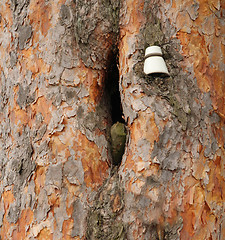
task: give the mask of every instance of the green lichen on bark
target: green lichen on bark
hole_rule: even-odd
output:
[[[151,24],[146,24],[146,29],[145,27],[144,31],[145,47],[147,47],[153,45],[160,45],[165,41],[165,37],[161,29],[161,23],[152,13],[148,15],[147,22]]]
[[[122,220],[122,212],[124,207],[124,203],[123,201],[124,197],[124,193],[120,183],[119,176],[114,168],[112,177],[108,179],[105,183],[100,189],[96,197],[94,202],[94,206],[89,210],[87,221],[87,228],[86,239],[89,240],[101,239],[108,240],[123,240],[127,239],[126,236],[126,227]]]
[[[187,126],[188,119],[187,115],[184,111],[181,104],[176,98],[175,96],[171,95],[170,95],[168,100],[170,104],[173,108],[173,110],[172,114],[177,117],[178,121],[181,123],[183,131],[184,130],[186,130]]]

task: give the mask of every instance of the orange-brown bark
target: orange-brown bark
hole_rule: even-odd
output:
[[[225,193],[224,179],[225,175],[225,130],[224,126],[225,116],[225,78],[224,15],[225,3],[221,1],[199,0],[194,1],[123,0],[118,4],[92,0],[88,2],[59,0],[55,1],[13,1],[5,0],[0,3],[0,235],[2,239],[83,239],[87,237],[108,236],[122,239],[225,239],[224,205]],[[119,79],[121,102],[128,133],[125,152],[117,174],[111,173],[110,138],[109,134],[112,120],[110,115],[106,84],[110,64],[117,47],[119,52]],[[142,73],[145,47],[156,44],[162,47],[165,61],[171,75],[167,78],[146,76]]]

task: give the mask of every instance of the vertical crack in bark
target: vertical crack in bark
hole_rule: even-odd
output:
[[[112,169],[111,176],[99,190],[92,207],[89,211],[87,219],[87,224],[86,239],[126,239],[126,229],[123,223],[122,218],[124,203],[123,188],[120,182],[119,176],[117,171],[122,159],[124,153],[126,138],[126,133],[125,122],[123,118],[123,113],[120,94],[118,62],[118,49],[117,42],[119,34],[118,22],[120,1],[96,1],[94,0],[89,2],[88,8],[82,9],[83,1],[77,0],[76,3],[77,8],[75,30],[76,28],[76,39],[81,51],[80,56],[86,67],[94,69],[105,69],[104,90],[102,97],[102,101],[98,106],[107,106],[110,114],[111,122],[110,141],[112,157]],[[92,24],[88,23],[89,28],[84,30],[87,18]],[[92,9],[97,6],[101,9],[101,13]],[[79,9],[84,11],[83,14]]]
[[[119,73],[117,65],[118,65],[118,55],[117,51],[113,51],[115,52],[112,52],[108,62],[108,66],[106,72],[105,85],[105,89],[106,99],[107,99],[110,110],[112,123],[110,134],[111,134],[111,141],[112,165],[120,166],[122,158],[125,148],[126,137],[126,133],[125,122],[123,117],[123,113],[120,94],[119,87]]]
[[[121,122],[124,123],[122,107],[121,102],[121,100],[119,88],[119,71],[117,66],[118,64],[118,53],[116,52],[111,54],[106,72],[105,86],[105,90],[108,97],[108,100],[110,105],[110,109],[112,121],[113,124],[117,122]]]
[[[74,27],[76,40],[80,50],[80,57],[86,67],[100,70],[104,69],[106,73],[105,82],[105,90],[103,95],[104,105],[108,106],[111,112],[111,116],[112,124],[118,124],[115,125],[111,135],[118,135],[116,136],[111,136],[112,157],[113,157],[112,165],[120,165],[124,149],[126,137],[126,131],[124,123],[119,87],[119,72],[117,67],[118,61],[117,57],[118,55],[118,47],[117,47],[119,32],[119,23],[120,1],[92,0],[90,1],[76,0],[75,18]]]

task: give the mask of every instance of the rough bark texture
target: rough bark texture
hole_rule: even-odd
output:
[[[224,212],[225,186],[224,182],[225,176],[225,93],[225,44],[224,39],[225,19],[225,1],[213,0],[182,1],[178,0],[123,0],[119,1],[107,0],[48,0],[3,0],[0,4],[0,233],[1,239],[169,239],[225,239],[225,219]],[[118,82],[127,133],[125,152],[120,166],[112,167],[110,129],[113,123],[112,109],[114,103],[112,99],[113,85]],[[160,45],[171,77],[147,76],[143,75],[144,48],[155,44]],[[119,68],[119,78],[113,72],[117,63]]]

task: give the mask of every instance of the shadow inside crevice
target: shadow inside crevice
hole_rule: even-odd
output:
[[[117,122],[125,123],[125,122],[123,118],[123,113],[119,88],[119,79],[118,60],[118,52],[112,52],[109,57],[108,65],[106,70],[105,83],[105,94],[106,94],[109,105],[111,115],[112,123],[113,124]]]

